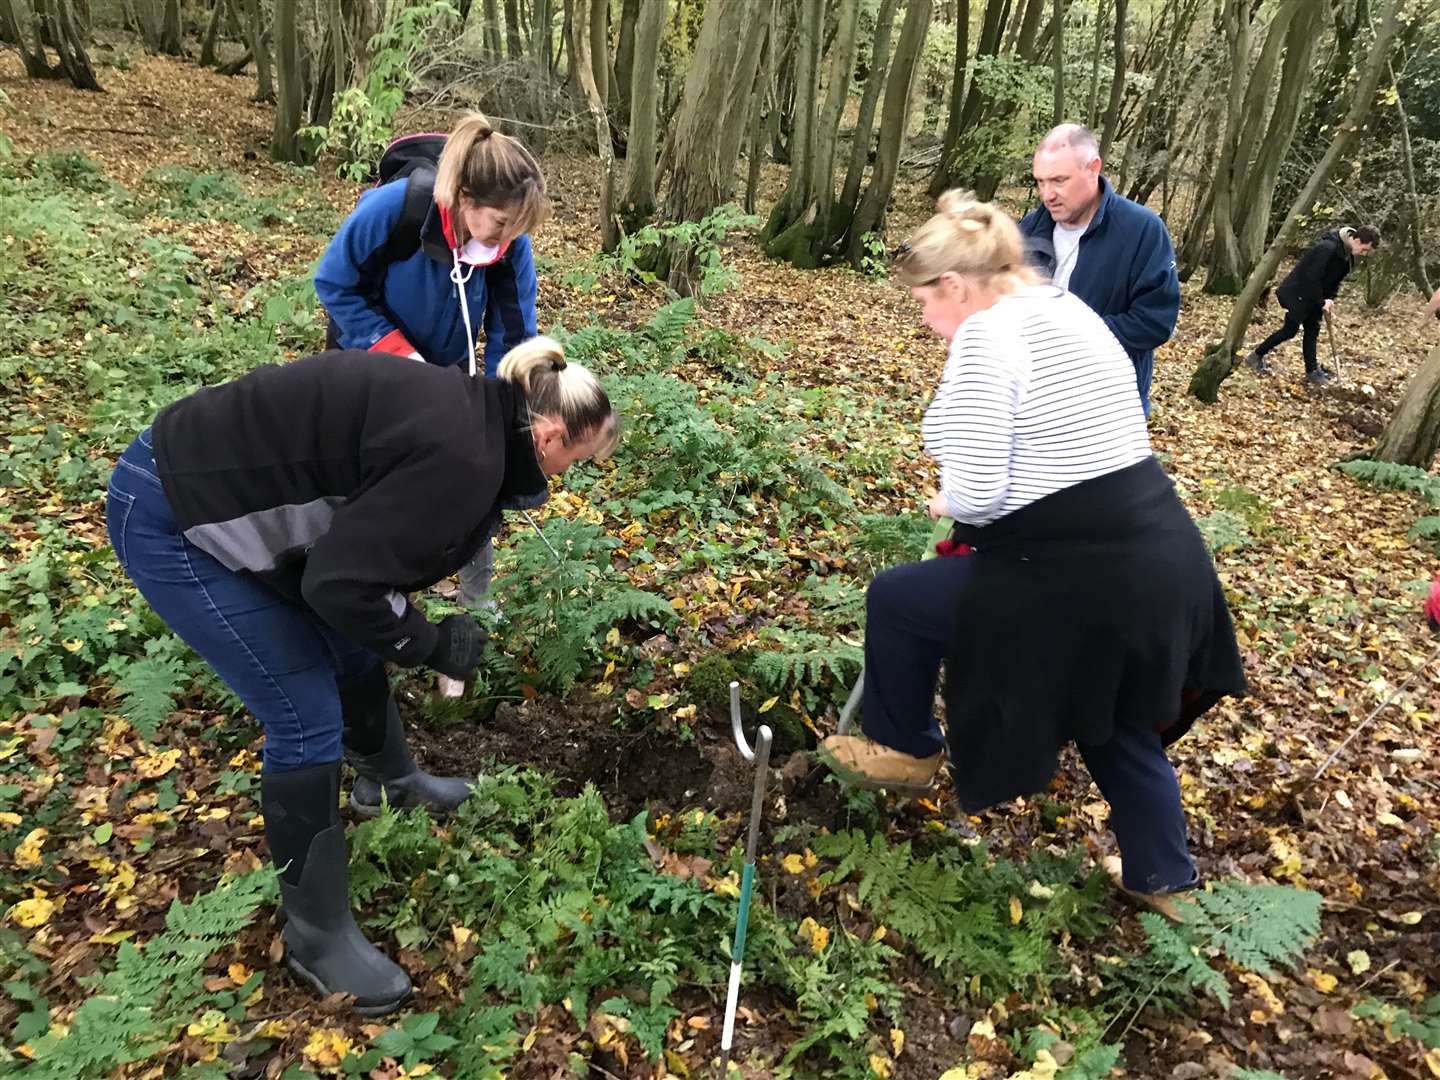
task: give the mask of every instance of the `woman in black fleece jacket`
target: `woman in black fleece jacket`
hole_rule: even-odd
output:
[[[559,344],[541,336],[508,353],[496,379],[472,379],[464,369],[408,364],[378,353],[333,352],[256,370],[230,383],[199,391],[165,409],[123,454],[110,481],[106,514],[117,559],[159,616],[209,663],[264,725],[261,801],[271,855],[280,873],[288,964],[319,993],[351,993],[358,1011],[375,1016],[398,1008],[410,995],[409,977],[362,935],[349,909],[344,827],[337,816],[341,753],[357,771],[351,805],[362,814],[376,814],[383,800],[448,813],[469,795],[469,783],[419,771],[408,750],[383,663],[427,667],[463,680],[477,668],[486,635],[469,615],[454,614],[433,625],[406,597],[456,572],[495,531],[503,509],[536,507],[547,498],[547,480],[579,461],[609,453],[616,438],[615,418],[606,394],[587,369],[566,363]]]

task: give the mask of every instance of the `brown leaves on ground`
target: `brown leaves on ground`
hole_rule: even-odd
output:
[[[1190,373],[1227,318],[1229,303],[1187,286],[1179,330],[1157,357],[1151,437],[1197,518],[1254,496],[1250,543],[1216,555],[1252,683],[1251,697],[1219,706],[1173,753],[1204,874],[1303,885],[1325,895],[1323,932],[1302,973],[1244,981],[1229,1012],[1213,1007],[1200,1024],[1163,1022],[1130,1033],[1132,1075],[1182,1077],[1232,1061],[1300,1077],[1440,1074],[1409,1042],[1387,1042],[1372,1024],[1357,1025],[1348,1008],[1368,995],[1413,1002],[1440,988],[1435,945],[1439,847],[1432,819],[1440,758],[1433,733],[1438,676],[1430,670],[1362,734],[1296,808],[1288,796],[1372,709],[1415,671],[1432,647],[1417,605],[1438,559],[1406,534],[1421,511],[1411,496],[1370,491],[1329,466],[1370,442],[1437,333],[1407,294],[1374,311],[1364,306],[1357,274],[1334,311],[1345,385],[1315,390],[1303,384],[1297,343],[1281,347],[1266,381],[1241,370],[1223,385],[1219,404],[1208,408],[1185,395]],[[78,984],[120,940],[153,934],[170,899],[199,890],[223,868],[258,862],[259,822],[249,793],[221,790],[207,732],[225,718],[181,713],[163,745],[145,745],[118,722],[103,733],[106,767],[66,778],[84,834],[61,852],[68,887],[18,900],[7,914],[52,968],[51,991],[68,1007],[84,993]],[[918,419],[943,363],[944,347],[927,335],[905,290],[839,270],[809,272],[771,263],[743,241],[727,252],[744,283],[706,305],[706,323],[790,345],[783,358],[765,360],[794,387],[848,386],[870,398],[891,400],[906,422],[887,434],[907,451],[901,477],[878,477],[860,512],[917,510],[933,477],[918,444]],[[248,101],[251,78],[228,79],[192,65],[142,57],[130,71],[104,70],[105,95],[78,94],[57,82],[25,80],[11,54],[0,55],[0,85],[18,111],[3,121],[19,152],[78,147],[129,186],[159,163],[233,170],[258,192],[296,178],[265,160],[271,109]],[[1047,844],[1113,851],[1102,802],[1073,756],[1050,792],[978,822],[999,855]],[[553,158],[546,162],[557,212],[537,237],[537,250],[563,265],[596,249],[594,163]],[[313,237],[263,242],[238,227],[166,224],[206,259],[241,258],[255,279],[303,273],[320,251]],[[293,1058],[326,1068],[361,1031],[345,1016],[328,1016],[279,977],[266,982],[262,1012],[285,1020]],[[787,582],[708,582],[698,573],[686,601],[706,604],[705,628],[731,645],[749,643],[757,620],[786,611]],[[526,1075],[557,1075],[581,1036],[622,1055],[615,1027],[581,1033],[564,1010],[544,1008],[530,1031]],[[542,325],[559,312],[595,311],[606,323],[640,324],[661,300],[637,288],[606,304],[542,278]],[[55,728],[19,716],[0,722],[0,752],[51,762]],[[218,962],[211,978],[234,980],[235,965],[264,966],[274,930],[263,925]],[[666,874],[706,879],[711,863],[652,844],[649,855]],[[890,219],[894,239],[924,217],[927,203],[914,176]],[[673,671],[694,659],[690,640],[664,643],[658,695],[681,685]],[[22,872],[55,847],[54,830],[27,828],[13,861]],[[343,212],[357,189],[321,174],[303,182]],[[26,781],[20,805],[36,807],[60,777]],[[1281,318],[1275,306],[1258,310],[1249,340],[1262,338]],[[968,1039],[979,1057],[1004,1048],[977,1024]],[[816,445],[845,446],[844,423],[815,429]],[[258,767],[252,747],[227,765],[250,776]],[[161,807],[155,789],[166,780],[177,798]],[[457,938],[452,951],[462,959],[477,943]],[[20,828],[19,815],[5,815],[0,829]],[[766,188],[775,188],[780,171],[766,168]]]

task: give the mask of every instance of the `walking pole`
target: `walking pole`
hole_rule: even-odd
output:
[[[849,734],[853,724],[853,719],[863,697],[864,672],[863,667],[841,711],[837,724],[836,733],[843,736]],[[935,522],[926,552],[921,562],[937,556],[935,545],[950,536],[955,523],[950,517],[942,517]]]
[[[771,729],[765,725],[759,726],[756,747],[752,750],[744,735],[741,724],[739,683],[732,681],[730,685],[732,732],[739,750],[744,758],[755,763],[756,769],[737,919],[732,952],[725,1016],[722,1037],[722,1052],[719,1075],[723,1079],[727,1074],[732,1046],[748,920],[755,872],[755,856],[768,776],[768,765],[773,735]]]
[[[1335,367],[1336,375],[1343,385],[1343,374],[1340,365],[1334,337],[1332,316],[1328,308],[1324,310],[1323,316],[1327,332],[1327,337],[1332,358],[1332,363]]]

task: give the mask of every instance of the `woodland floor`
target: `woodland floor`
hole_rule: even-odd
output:
[[[1307,778],[1368,712],[1422,664],[1433,647],[1418,606],[1437,559],[1406,534],[1421,512],[1412,496],[1371,491],[1330,468],[1374,437],[1412,371],[1440,336],[1407,295],[1378,310],[1365,309],[1352,282],[1335,311],[1345,385],[1317,392],[1304,386],[1296,344],[1276,356],[1281,374],[1261,382],[1243,371],[1224,384],[1218,406],[1202,406],[1184,392],[1206,342],[1220,334],[1228,307],[1190,284],[1176,337],[1157,356],[1151,436],[1196,517],[1215,511],[1220,493],[1241,486],[1259,498],[1251,543],[1216,555],[1245,653],[1251,697],[1219,707],[1173,750],[1203,874],[1305,886],[1324,894],[1322,934],[1300,969],[1271,980],[1248,979],[1228,1011],[1206,1002],[1193,1017],[1154,1018],[1126,1035],[1125,1076],[1221,1077],[1230,1062],[1306,1078],[1428,1075],[1421,1049],[1349,1014],[1365,996],[1412,1003],[1440,989],[1439,846],[1432,810],[1440,778],[1432,729],[1440,677],[1434,665],[1342,754],[1319,783],[1294,800],[1287,792]],[[19,153],[79,147],[127,186],[161,163],[234,171],[257,191],[291,183],[342,210],[355,198],[352,184],[275,166],[266,160],[271,111],[248,101],[249,78],[226,79],[189,64],[145,59],[103,74],[108,93],[88,94],[22,78],[8,55],[0,60],[0,86],[15,109],[3,122]],[[870,512],[918,509],[927,477],[913,430],[944,356],[902,289],[839,269],[807,273],[769,262],[747,241],[726,253],[742,284],[704,305],[704,323],[790,345],[776,367],[794,387],[843,385],[912,405],[912,429],[895,434],[915,449],[915,464],[899,494],[877,490]],[[750,774],[732,749],[724,716],[702,714],[690,742],[662,732],[625,732],[610,723],[610,704],[582,693],[565,701],[543,698],[502,707],[490,725],[424,732],[419,755],[435,768],[467,769],[490,760],[543,767],[574,787],[593,780],[618,820],[651,804],[657,811],[704,805],[731,815],[733,836],[749,799]],[[1071,812],[1046,815],[1040,798],[960,822],[945,795],[934,809],[910,803],[897,811],[897,836],[934,820],[978,829],[998,854],[1022,854],[1040,844],[1113,851],[1102,801],[1072,757],[1049,795]],[[223,865],[241,866],[264,853],[254,807],[240,795],[227,819],[197,823],[187,840],[140,856],[130,929],[155,929],[168,899],[201,889]],[[932,1080],[962,1058],[970,1018],[920,969],[908,973],[909,1039],[893,1075]],[[556,214],[535,238],[538,253],[562,267],[596,248],[594,161],[552,154],[546,161]],[[313,237],[272,230],[264,242],[228,224],[184,225],[183,238],[203,260],[239,260],[249,280],[304,273],[319,253]],[[548,272],[542,276],[542,323],[587,312],[614,326],[642,323],[661,301],[640,287],[610,297],[565,288]],[[83,933],[109,924],[111,916],[71,905],[73,946],[60,928],[47,949],[59,1000],[69,977],[97,966],[104,954]],[[796,758],[781,789],[790,819],[843,825],[846,812],[832,785],[817,785]],[[319,1015],[290,979],[268,981],[265,1011],[305,1024]],[[926,213],[920,178],[907,177],[892,220],[893,239]],[[767,1002],[755,1000],[740,1045],[783,1044],[784,1024],[767,1025]],[[266,919],[241,941],[237,956],[251,967],[265,967],[275,929]],[[717,1021],[695,1053],[713,1050],[721,1001],[690,1002]],[[1257,312],[1256,339],[1279,320],[1274,305]],[[192,751],[183,767],[193,779],[210,767]],[[205,720],[196,716],[187,731],[198,739]]]

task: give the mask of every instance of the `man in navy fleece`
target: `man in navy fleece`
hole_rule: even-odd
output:
[[[1173,243],[1164,222],[1151,210],[1117,194],[1101,173],[1102,163],[1094,134],[1079,124],[1063,124],[1053,129],[1038,145],[1033,162],[1033,175],[1042,203],[1020,222],[1029,260],[1058,286],[1072,292],[1100,316],[1129,355],[1135,367],[1138,392],[1147,415],[1156,348],[1171,338],[1179,313],[1180,293]]]

